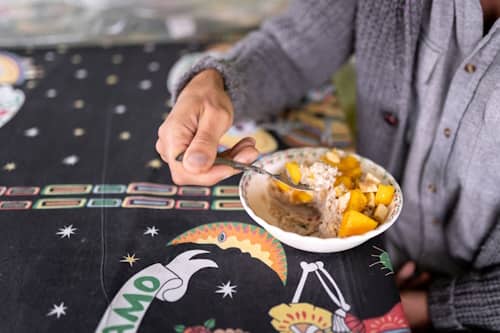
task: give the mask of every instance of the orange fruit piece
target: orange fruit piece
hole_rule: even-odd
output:
[[[376,228],[378,223],[369,217],[359,212],[351,210],[349,210],[344,214],[338,233],[338,237],[346,237],[354,235],[360,235],[365,233]]]
[[[378,184],[378,189],[375,196],[375,205],[382,204],[387,206],[391,203],[394,196],[395,190],[393,186],[391,185]]]

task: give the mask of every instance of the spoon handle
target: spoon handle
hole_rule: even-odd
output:
[[[214,160],[214,165],[224,165],[243,171],[253,170],[259,173],[266,173],[265,171],[257,167],[248,164],[242,163],[236,161],[221,157],[216,157],[215,162]],[[177,156],[176,160],[180,162],[182,162],[185,153],[181,153],[181,154]]]

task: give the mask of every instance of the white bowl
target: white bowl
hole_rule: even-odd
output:
[[[328,253],[342,251],[353,248],[384,232],[394,224],[402,210],[403,199],[400,187],[393,177],[383,168],[367,158],[354,154],[360,161],[363,172],[370,172],[387,184],[394,186],[395,190],[395,196],[389,208],[389,214],[385,222],[375,229],[360,235],[351,236],[343,238],[321,238],[310,236],[304,236],[284,230],[278,227],[274,217],[269,213],[269,193],[268,188],[270,177],[250,171],[244,173],[239,184],[240,198],[245,209],[252,219],[280,241],[292,247],[309,252]],[[293,161],[301,162],[318,160],[330,148],[295,148],[276,152],[261,158],[256,164],[274,173],[278,172],[283,169],[286,162]],[[340,154],[347,154],[339,149]]]

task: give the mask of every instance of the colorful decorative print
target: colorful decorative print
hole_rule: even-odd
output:
[[[240,249],[243,253],[249,253],[252,257],[260,260],[270,268],[277,274],[284,285],[286,285],[287,277],[287,261],[285,252],[280,242],[273,237],[266,231],[260,227],[248,224],[235,222],[217,222],[196,227],[185,232],[171,240],[167,245],[176,245],[185,243],[208,244],[217,245],[220,249],[236,248]]]
[[[324,332],[332,326],[332,313],[329,311],[319,307],[306,303],[295,303],[293,304],[281,304],[272,308],[269,312],[269,314],[273,319],[271,323],[275,330],[281,333],[309,332],[316,333]]]
[[[240,329],[233,329],[231,328],[227,329],[223,329],[219,328],[214,330],[216,323],[215,319],[209,319],[202,325],[186,327],[185,325],[175,325],[174,329],[176,333],[250,333]]]
[[[12,87],[7,85],[0,85],[0,128],[3,126],[15,116],[20,109],[24,103],[25,99],[25,95],[23,91]],[[1,76],[1,69],[0,74]]]
[[[376,254],[372,254],[371,256],[379,260],[369,265],[370,268],[379,264],[381,265],[381,270],[387,270],[386,276],[389,275],[394,274],[393,266],[388,253],[380,248],[376,246],[372,247],[380,253]]]
[[[26,210],[31,208],[32,202],[30,201],[0,201],[0,210]]]
[[[10,187],[5,194],[7,196],[32,196],[36,195],[40,192],[40,188],[38,187],[22,187],[18,186],[20,187]]]
[[[224,197],[235,197],[239,196],[239,187],[237,186],[232,185],[226,186],[222,185],[220,186],[215,186],[213,189],[213,196]]]
[[[155,298],[165,302],[173,303],[179,300],[186,294],[190,280],[195,273],[202,269],[209,268],[219,268],[215,261],[207,259],[193,259],[196,255],[209,253],[208,251],[200,250],[189,250],[178,255],[165,266],[159,263],[150,266],[143,269],[130,278],[122,287],[115,296],[109,305],[100,322],[95,332],[100,333],[120,332],[135,333],[139,328],[143,318],[150,305]]]
[[[181,196],[209,196],[210,194],[210,189],[209,187],[189,186],[182,186],[180,187],[179,188],[178,195]]]
[[[168,198],[162,198],[142,196],[130,196],[132,197],[127,197],[123,200],[122,207],[129,208],[139,208],[160,209],[173,209],[175,202],[175,200]]]
[[[27,79],[31,79],[39,77],[42,75],[42,71],[38,68],[34,66],[30,58],[22,58],[10,52],[0,51],[0,84],[16,85],[20,85]]]
[[[208,201],[185,200],[178,200],[175,206],[176,209],[185,210],[208,210],[210,205]]]
[[[111,208],[120,207],[122,202],[122,200],[118,198],[90,198],[87,204],[87,207],[92,208],[104,208],[102,207]]]
[[[300,262],[302,273],[292,300],[291,304],[280,304],[270,309],[269,314],[272,319],[271,324],[277,332],[284,333],[295,333],[299,332],[310,333],[343,332],[370,333],[406,333],[411,331],[408,328],[408,323],[405,318],[401,303],[396,304],[390,311],[383,316],[361,320],[349,312],[351,308],[346,302],[341,291],[333,278],[325,268],[323,261],[311,262],[313,263]],[[336,308],[335,312],[307,303],[301,303],[300,300],[304,288],[310,274],[315,275],[325,292],[332,301]]]
[[[408,328],[409,324],[405,317],[402,305],[401,303],[397,303],[392,309],[383,316],[366,319],[362,321],[350,314],[347,314],[346,321],[350,329],[354,332],[379,333],[409,333],[412,331]]]
[[[227,210],[232,211],[237,210],[237,211],[241,210],[245,210],[244,209],[241,202],[239,199],[229,200],[231,199],[226,199],[224,200],[214,200],[212,203],[211,209],[214,210]]]
[[[95,185],[93,191],[93,193],[98,194],[116,194],[125,193],[127,189],[128,188],[124,185],[112,184],[103,184],[99,185]]]
[[[42,191],[42,195],[76,195],[87,194],[91,192],[92,186],[91,184],[57,184],[55,185],[47,185]]]
[[[86,202],[86,198],[53,198],[49,199],[41,199],[37,200],[32,209],[61,209],[80,208],[84,207]]]
[[[132,183],[128,185],[127,192],[129,194],[148,194],[152,195],[171,196],[177,194],[177,186],[173,185],[167,185],[151,183],[146,183],[143,182],[139,183]]]

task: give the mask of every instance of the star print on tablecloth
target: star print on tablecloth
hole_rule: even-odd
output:
[[[78,163],[79,159],[78,156],[74,155],[70,155],[70,156],[65,157],[62,161],[63,164],[72,166]]]
[[[113,74],[109,75],[108,75],[106,79],[106,84],[109,85],[116,85],[118,83],[118,79],[119,80],[117,75]]]
[[[145,233],[144,231],[144,235],[151,235],[149,236],[153,237],[157,235],[159,230],[159,229],[155,227],[157,226],[153,226],[151,227],[147,227]]]
[[[3,170],[10,172],[15,170],[16,168],[16,163],[12,162],[10,162],[6,163],[3,167]]]
[[[126,131],[124,131],[119,134],[119,139],[122,141],[126,141],[130,139],[131,137],[131,136],[130,132]]]
[[[66,310],[69,308],[63,304],[65,303],[63,302],[62,301],[59,305],[53,304],[53,306],[47,314],[47,316],[53,316],[55,315],[58,320],[62,315],[66,315]]]
[[[162,165],[162,162],[158,159],[153,159],[148,162],[146,166],[153,169],[160,169]]]
[[[35,137],[39,135],[39,129],[37,127],[33,127],[28,129],[27,128],[24,132],[24,136],[32,138]]]
[[[238,287],[235,285],[231,285],[231,281],[228,281],[225,285],[224,283],[216,287],[219,288],[214,292],[217,293],[222,294],[223,299],[224,298],[227,296],[229,296],[231,298],[233,298],[233,293],[236,293],[236,290],[234,290]]]
[[[149,80],[142,80],[141,82],[140,80],[138,87],[139,85],[139,89],[144,90],[149,90],[152,86],[152,82]]]
[[[82,80],[80,79],[84,79],[86,78],[88,73],[87,70],[82,68],[83,69],[78,69],[75,73],[75,78],[79,79]]]
[[[116,105],[114,109],[115,114],[120,114],[120,115],[125,113],[126,111],[126,107],[127,106],[119,104],[121,105]]]
[[[85,130],[82,128],[75,128],[73,131],[73,136],[78,137],[85,135]]]
[[[124,255],[120,261],[120,262],[125,263],[127,263],[131,266],[129,267],[133,267],[133,264],[138,261],[140,260],[140,258],[136,258],[134,252],[131,256],[128,252],[126,257]]]
[[[71,235],[75,234],[75,231],[79,229],[75,228],[74,228],[72,224],[70,225],[62,227],[64,228],[59,228],[59,231],[55,234],[59,236],[60,236],[61,239],[66,238],[70,239]]]

